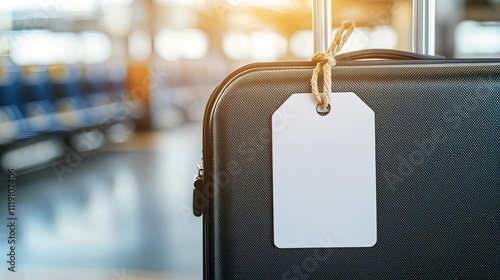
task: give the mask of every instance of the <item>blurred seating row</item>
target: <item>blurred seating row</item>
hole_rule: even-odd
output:
[[[27,66],[21,67],[7,62],[0,65],[0,145],[6,145],[22,139],[33,138],[41,135],[70,132],[80,129],[133,118],[136,105],[129,97],[127,89],[127,66],[119,64],[99,65],[73,65]]]

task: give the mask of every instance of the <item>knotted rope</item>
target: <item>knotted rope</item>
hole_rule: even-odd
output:
[[[312,75],[311,84],[312,92],[322,111],[323,110],[327,110],[328,104],[330,103],[331,93],[331,86],[332,82],[331,77],[331,70],[336,64],[335,56],[342,48],[354,30],[355,24],[353,20],[343,21],[341,28],[337,31],[333,40],[329,48],[323,53],[319,52],[314,55],[311,60],[312,61],[317,63]],[[318,89],[318,80],[321,69],[323,70],[323,91],[321,94]]]

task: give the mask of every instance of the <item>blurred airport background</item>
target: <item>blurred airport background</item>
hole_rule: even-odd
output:
[[[0,190],[0,279],[202,279],[202,220],[191,215],[192,182],[201,153],[201,124],[205,104],[213,89],[230,72],[250,62],[263,61],[308,60],[312,55],[311,0],[17,0],[0,2]],[[438,0],[437,5],[437,53],[449,58],[500,57],[500,0]],[[333,0],[333,28],[346,18],[355,20],[358,27],[343,51],[371,48],[411,50],[412,0]],[[7,170],[13,168],[17,171],[17,273],[7,271],[7,228],[3,225],[7,217]]]

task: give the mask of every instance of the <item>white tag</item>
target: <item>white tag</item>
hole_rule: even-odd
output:
[[[331,99],[331,111],[326,115],[321,117],[316,110],[317,105],[311,94],[294,94],[273,114],[272,121],[274,236],[274,244],[280,248],[349,247],[370,247],[375,245],[377,239],[376,210],[375,114],[355,93],[333,93]],[[330,240],[327,245],[321,240]]]

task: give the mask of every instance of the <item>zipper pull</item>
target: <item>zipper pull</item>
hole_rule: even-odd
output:
[[[193,213],[196,217],[200,217],[202,215],[203,211],[204,202],[203,191],[203,159],[201,159],[201,160],[197,165],[198,172],[195,176],[194,180],[193,199]]]

